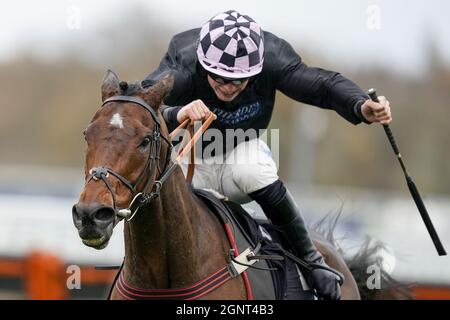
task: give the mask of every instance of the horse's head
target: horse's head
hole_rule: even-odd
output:
[[[166,166],[170,152],[167,129],[160,115],[159,107],[165,95],[170,91],[173,81],[171,77],[167,77],[148,88],[143,88],[138,84],[129,85],[125,82],[120,82],[117,76],[112,71],[108,71],[103,81],[102,88],[102,94],[103,106],[97,111],[84,133],[87,144],[85,167],[85,174],[86,182],[79,199],[78,203],[73,206],[73,220],[80,237],[85,245],[99,249],[106,247],[112,234],[114,226],[119,222],[124,208],[129,208],[134,197],[145,189],[150,188]]]

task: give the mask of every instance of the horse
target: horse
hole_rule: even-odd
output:
[[[139,83],[131,84],[121,81],[114,72],[108,70],[101,85],[102,107],[97,111],[84,132],[87,147],[84,171],[86,181],[78,200],[72,210],[73,222],[83,243],[87,246],[100,250],[106,247],[116,225],[125,217],[124,228],[125,258],[117,279],[123,286],[113,286],[109,299],[129,299],[131,294],[135,298],[146,292],[160,298],[170,297],[198,299],[249,299],[244,275],[233,277],[226,274],[227,254],[230,250],[230,243],[220,221],[192,192],[180,167],[171,161],[172,146],[168,130],[159,108],[164,98],[172,88],[173,80],[169,75],[149,87],[143,88]],[[312,239],[328,265],[343,274],[345,279],[342,285],[342,299],[356,300],[361,298],[358,284],[343,257],[334,244],[318,233],[311,230]],[[191,292],[185,288],[197,288]]]

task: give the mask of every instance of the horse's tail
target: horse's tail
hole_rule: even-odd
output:
[[[328,215],[314,225],[312,229],[320,234],[328,240],[337,250],[344,259],[357,284],[362,300],[387,299],[412,299],[412,294],[406,285],[400,283],[391,277],[385,269],[381,252],[386,250],[386,245],[379,241],[376,241],[369,237],[367,237],[356,253],[350,256],[346,254],[338,242],[343,241],[337,241],[334,235],[334,231],[342,211],[332,216]],[[375,270],[379,271],[379,287],[372,288],[368,283],[368,279],[371,274],[370,270]]]

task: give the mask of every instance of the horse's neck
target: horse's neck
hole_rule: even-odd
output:
[[[226,239],[220,229],[221,227],[217,220],[208,213],[199,203],[186,185],[182,171],[178,168],[165,183],[161,191],[160,197],[151,205],[137,213],[134,219],[125,226],[125,271],[126,279],[134,286],[145,288],[165,288],[182,287],[193,283],[226,264],[225,253],[227,245]]]

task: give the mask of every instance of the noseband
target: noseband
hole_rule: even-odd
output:
[[[104,167],[100,167],[92,168],[89,172],[89,176],[87,177],[86,184],[93,180],[96,181],[102,180],[105,184],[111,194],[113,201],[113,205],[117,216],[121,219],[131,220],[140,208],[159,196],[160,190],[164,182],[174,170],[176,166],[175,162],[169,165],[171,152],[173,147],[172,143],[165,137],[161,135],[160,129],[161,125],[160,121],[154,109],[141,98],[128,96],[114,96],[105,100],[102,105],[103,107],[110,102],[130,102],[138,105],[149,111],[156,125],[152,135],[149,150],[149,156],[143,170],[134,184],[110,168]],[[116,195],[108,178],[110,174],[116,178],[132,192],[133,198],[128,208],[122,209],[116,208]],[[160,163],[161,139],[165,141],[169,147],[167,152],[165,168],[161,173]],[[159,178],[152,183],[151,176],[151,172],[153,161],[157,161],[156,165],[159,173]],[[144,188],[138,193],[136,189],[141,182],[147,176],[148,180]]]

